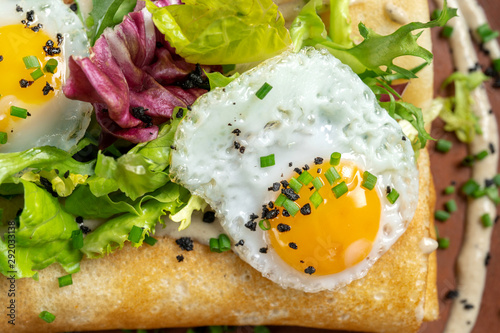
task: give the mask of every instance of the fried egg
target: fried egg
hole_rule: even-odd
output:
[[[82,138],[89,123],[92,106],[88,103],[70,100],[63,95],[62,88],[68,75],[67,64],[69,56],[88,56],[88,41],[82,24],[76,15],[60,0],[8,0],[2,1],[0,15],[0,70],[2,74],[0,86],[0,153],[21,151],[34,147],[48,145],[68,150]],[[49,66],[56,63],[56,67]]]
[[[364,276],[377,259],[393,245],[406,229],[415,212],[418,199],[418,172],[412,147],[399,126],[378,104],[374,95],[352,70],[327,52],[309,48],[296,53],[288,52],[271,59],[242,75],[224,88],[213,90],[199,98],[178,128],[171,160],[171,173],[174,180],[205,200],[216,212],[226,233],[232,238],[234,251],[244,260],[278,285],[312,292],[336,289]],[[364,183],[365,171],[377,178],[374,186]]]

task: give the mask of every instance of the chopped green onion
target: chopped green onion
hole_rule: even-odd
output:
[[[457,209],[457,205],[455,201],[456,200],[451,199],[445,203],[446,208],[449,213],[452,213],[456,211]]]
[[[446,38],[450,38],[453,33],[453,27],[447,25],[443,27],[442,32],[442,36]]]
[[[343,195],[348,192],[348,188],[345,182],[346,181],[344,181],[332,188],[332,191],[337,199]]]
[[[484,227],[489,227],[493,226],[493,223],[491,218],[489,214],[487,213],[486,213],[481,216],[481,221]]]
[[[341,157],[341,153],[337,152],[335,152],[331,154],[330,163],[333,166],[339,165]]]
[[[341,178],[337,171],[334,167],[330,167],[325,173],[325,177],[326,177],[330,185],[333,185],[335,181]]]
[[[435,213],[435,219],[436,219],[443,222],[449,219],[450,218],[450,214],[447,212],[443,210],[437,210]]]
[[[486,195],[486,193],[485,189],[481,188],[478,189],[471,194],[471,198],[472,197],[476,199],[481,197],[485,195]]]
[[[270,92],[273,87],[266,82],[261,87],[256,93],[256,97],[262,100],[263,99],[264,99],[269,92]]]
[[[259,221],[259,226],[262,230],[266,231],[271,229],[271,225],[269,221],[270,220],[264,219]]]
[[[16,117],[26,119],[27,115],[27,109],[22,108],[14,106],[11,106],[10,111],[10,115]]]
[[[484,23],[477,28],[476,31],[481,39],[482,42],[485,43],[489,41],[498,37],[499,36],[499,32],[491,29],[488,23]]]
[[[298,181],[302,183],[302,184],[307,186],[313,179],[314,177],[306,170],[304,170],[299,176],[297,179]]]
[[[253,333],[270,333],[270,330],[265,326],[255,326],[254,329]]]
[[[392,188],[390,193],[387,196],[388,201],[392,204],[394,204],[397,200],[399,196],[399,193],[393,188]]]
[[[484,150],[479,153],[475,155],[475,159],[477,160],[481,160],[485,158],[487,155],[488,157],[488,151]]]
[[[229,238],[226,234],[220,234],[219,237],[219,247],[220,251],[227,251],[231,249],[231,242]]]
[[[363,174],[363,181],[361,185],[362,186],[365,188],[369,190],[373,190],[374,186],[375,186],[378,178],[366,170]]]
[[[274,205],[278,207],[282,207],[285,200],[286,200],[286,196],[283,194],[279,194],[279,195],[276,200],[275,199]]]
[[[145,243],[151,246],[154,246],[157,242],[158,240],[153,237],[149,236],[150,235],[145,235],[144,242]]]
[[[469,179],[463,186],[461,190],[466,195],[472,195],[472,193],[478,190],[479,190],[480,187],[478,183],[472,179]]]
[[[34,81],[35,80],[36,80],[42,77],[43,77],[44,73],[43,72],[40,68],[37,68],[36,70],[31,73],[30,74]]]
[[[436,144],[436,149],[441,152],[445,153],[449,151],[452,147],[452,142],[447,140],[441,139],[439,139]]]
[[[274,154],[270,154],[270,155],[260,157],[260,164],[261,168],[263,168],[275,165],[275,156]]]
[[[443,237],[445,238],[439,238],[437,239],[438,243],[438,247],[441,249],[447,249],[449,247],[450,243],[450,241],[448,237]]]
[[[500,174],[498,174],[494,176],[493,179],[492,179],[496,186],[500,186]]]
[[[289,185],[291,189],[295,191],[295,193],[299,193],[299,192],[303,185],[295,178],[293,176],[290,180]]]
[[[58,61],[55,59],[49,59],[46,64],[45,63],[44,70],[45,72],[49,72],[53,74],[54,74],[56,70],[58,65]]]
[[[493,62],[492,61],[494,67],[497,72],[500,72],[500,58],[496,59],[494,59]]]
[[[6,132],[0,132],[0,144],[6,144],[8,141],[8,136]]]
[[[451,194],[453,194],[455,191],[455,187],[450,185],[451,186],[449,186],[444,189],[444,193],[448,195]]]
[[[71,285],[73,284],[72,277],[72,276],[73,275],[69,274],[58,278],[59,288]]]
[[[322,197],[319,193],[318,191],[315,191],[310,197],[309,199],[316,209],[317,208],[318,208],[321,203],[323,202],[323,198]]]
[[[442,11],[441,9],[436,9],[432,12],[431,17],[432,18],[430,19],[435,20],[441,15]]]
[[[288,212],[291,216],[295,216],[300,209],[300,206],[296,203],[290,200],[291,199],[286,199],[283,205],[283,206]]]
[[[39,68],[40,66],[40,64],[38,58],[35,56],[27,56],[22,58],[26,68],[27,69]]]
[[[43,311],[39,314],[39,318],[40,318],[46,322],[48,323],[52,323],[55,319],[57,317],[51,313],[47,311]]]
[[[322,178],[316,177],[312,182],[313,185],[316,190],[318,190],[324,185],[322,180],[320,179]]]
[[[140,240],[142,236],[143,230],[143,229],[139,227],[134,225],[131,230],[128,237],[128,240],[134,243],[139,243]]]
[[[498,192],[498,188],[492,186],[485,188],[485,192],[488,197],[496,205],[500,204],[500,197]]]
[[[77,229],[79,230],[73,230],[72,233],[71,237],[72,241],[72,245],[73,249],[80,249],[82,248],[84,244],[83,239],[83,233],[81,229]]]
[[[210,250],[211,252],[215,252],[220,253],[221,251],[219,245],[219,239],[217,238],[211,238],[209,241]]]
[[[462,165],[467,166],[473,166],[473,165],[475,161],[474,156],[470,155],[466,156],[462,161]]]

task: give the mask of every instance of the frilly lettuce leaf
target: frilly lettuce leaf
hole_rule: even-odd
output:
[[[20,180],[24,187],[24,198],[25,206],[19,218],[19,224],[15,232],[15,263],[9,262],[8,254],[9,240],[14,238],[9,233],[5,233],[5,240],[0,242],[0,269],[2,274],[6,275],[10,271],[15,271],[16,278],[31,277],[35,274],[34,270],[40,270],[58,261],[68,273],[74,273],[78,271],[82,255],[80,251],[72,248],[71,241],[72,231],[80,229],[73,216],[64,211],[57,199],[31,182]]]
[[[270,0],[256,0],[252,1],[242,0],[185,0],[183,5],[172,5],[160,8],[148,0],[145,7],[153,14],[153,20],[157,28],[164,34],[166,39],[187,62],[210,65],[233,64],[261,61],[280,53],[290,45],[291,41],[288,31],[284,25],[284,20],[276,5]]]
[[[59,197],[66,197],[70,195],[76,187],[77,185],[85,183],[88,176],[84,175],[69,173],[62,175],[54,170],[48,171],[43,170],[36,173],[31,171],[24,173],[21,177],[21,179],[35,183],[43,186],[41,183],[41,178],[44,178],[49,181],[52,187],[52,190],[56,192]]]
[[[224,87],[234,80],[239,77],[240,73],[236,73],[230,76],[226,76],[219,72],[205,73],[206,75],[209,80],[210,87],[210,91],[218,87]]]
[[[195,195],[192,195],[189,200],[186,206],[183,207],[180,211],[173,215],[170,215],[170,218],[172,221],[180,223],[178,230],[181,231],[187,228],[191,223],[191,217],[194,211],[201,211],[205,209],[208,205],[202,198]]]

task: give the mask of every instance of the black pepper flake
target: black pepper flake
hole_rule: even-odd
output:
[[[307,274],[312,275],[314,272],[315,274],[316,269],[312,266],[309,266],[303,271]]]
[[[184,256],[182,255],[177,255],[176,258],[179,263],[183,261],[184,260]]]
[[[43,25],[39,23],[40,24],[35,25],[37,26],[31,27],[31,29],[33,32],[37,32],[44,27],[43,26]]]
[[[21,6],[17,5],[16,6],[16,12],[23,12],[23,8]]]
[[[283,209],[282,214],[284,217],[290,217],[290,213],[285,209]]]
[[[286,232],[291,230],[291,227],[290,226],[286,224],[280,223],[279,225],[278,223],[277,230],[280,232]]]
[[[208,78],[203,76],[203,71],[200,65],[198,64],[197,63],[195,69],[191,72],[181,81],[175,83],[175,85],[179,86],[184,89],[201,88],[201,89],[210,90],[210,87]]]
[[[87,234],[91,232],[91,229],[88,227],[83,225],[83,224],[79,226],[81,227],[80,228],[84,234]]]
[[[22,88],[26,88],[33,84],[34,81],[30,81],[23,79],[22,79],[18,82],[20,83],[20,87]]]
[[[187,108],[190,112],[192,110],[192,106],[191,105],[187,105]]]
[[[202,221],[206,223],[213,223],[215,220],[215,212],[211,211],[206,211],[203,216]]]
[[[74,3],[70,5],[70,9],[74,12],[77,12],[78,8],[77,4],[75,3]]]
[[[292,167],[293,165],[293,163],[291,162],[289,162],[289,167]]]
[[[231,132],[237,136],[239,136],[241,132],[241,130],[237,129],[235,129]]]
[[[291,242],[287,245],[292,249],[297,250],[297,248],[298,248],[296,243],[292,242]]]
[[[250,230],[252,231],[256,231],[257,222],[253,221],[250,221],[246,222],[244,226]]]
[[[316,157],[314,160],[314,163],[317,165],[322,164],[324,159],[320,157]]]
[[[59,170],[58,169],[54,169],[55,172],[58,176],[59,174]]]
[[[485,266],[488,266],[490,261],[491,257],[490,253],[488,252],[486,255],[484,263]]]
[[[404,136],[402,136],[402,140],[405,141],[406,141],[406,137]]]
[[[389,186],[387,186],[386,191],[387,194],[390,194],[391,192],[391,187]]]
[[[284,188],[286,189],[289,185],[288,181],[284,180],[283,180],[280,182],[283,187]]]
[[[274,209],[274,204],[271,200],[270,202],[269,200],[268,207],[272,209],[273,207]]]
[[[300,211],[302,215],[310,215],[311,213],[311,207],[309,203],[307,203],[302,207],[301,207]]]
[[[464,309],[466,310],[470,310],[474,308],[474,305],[470,304],[464,304]]]
[[[279,191],[280,187],[280,183],[279,182],[275,182],[274,184],[273,182],[273,186],[268,188],[268,191],[272,191],[275,192]]]
[[[241,146],[239,150],[239,151],[242,155],[244,153],[246,148],[243,146]]]
[[[233,144],[235,149],[239,149],[241,146],[239,142],[235,141],[234,142]]]
[[[300,263],[304,263],[304,260],[300,260]]]
[[[294,171],[298,174],[300,175],[302,172],[302,170],[298,168],[294,168]]]
[[[0,62],[4,60],[4,58],[1,54],[0,57]]]
[[[54,89],[47,81],[46,84],[43,88],[42,91],[44,96],[49,95],[47,94],[51,91],[54,91]]]
[[[268,220],[276,218],[279,214],[280,213],[278,209],[274,209],[270,210],[266,207],[268,206],[263,206],[262,213],[261,217],[264,219],[268,219]]]
[[[495,149],[494,144],[490,142],[489,145],[489,149],[492,155],[493,154],[495,153]]]
[[[183,117],[184,115],[184,111],[181,107],[177,112],[176,114],[176,118],[179,119]]]
[[[33,22],[34,20],[34,10],[31,10],[27,12],[26,15],[26,20],[29,22]]]
[[[70,171],[68,170],[64,173],[63,177],[66,178],[68,178],[70,173]]]
[[[301,197],[292,189],[290,188],[283,188],[281,192],[289,199],[293,201],[295,201]]]
[[[319,169],[318,167],[317,172],[319,175],[322,171],[322,169],[320,168]]]
[[[78,224],[82,224],[84,221],[83,217],[81,216],[77,216],[75,219]]]
[[[31,113],[29,112],[27,112],[27,116],[31,116]]]
[[[315,189],[315,188],[316,187],[312,186],[310,187],[309,188],[310,192],[311,191]]]
[[[243,246],[245,242],[244,241],[243,239],[239,240],[235,245],[235,247],[239,246]]]
[[[137,119],[144,123],[146,128],[152,127],[153,125],[152,121],[153,121],[151,116],[147,115],[146,112],[150,110],[143,107],[132,107],[131,112],[132,116]]]
[[[170,147],[172,150],[176,150],[176,146],[175,145],[171,145]],[[152,134],[151,132],[150,134]]]
[[[259,249],[259,252],[265,254],[267,253],[268,249],[268,247],[263,247]]]
[[[310,168],[308,164],[305,164],[303,168],[301,168],[305,171],[309,170]]]
[[[253,213],[248,217],[252,220],[252,221],[258,218],[258,215]]]
[[[191,251],[193,250],[193,240],[189,237],[181,237],[175,241],[177,245],[182,249],[180,250]]]
[[[57,192],[54,191],[52,187],[52,183],[46,178],[42,177],[40,177],[40,182],[41,184],[45,189],[48,192],[54,197],[58,197],[58,196]]]
[[[445,298],[450,300],[455,299],[459,296],[459,294],[458,290],[450,290],[446,293]]]

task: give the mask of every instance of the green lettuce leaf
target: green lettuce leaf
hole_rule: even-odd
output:
[[[350,36],[351,34],[351,22],[350,18],[349,11],[350,0],[335,0],[330,2],[330,26],[329,35],[332,41],[337,44],[346,47],[352,47],[353,43]]]
[[[19,224],[14,233],[15,237],[10,233],[5,234],[5,240],[0,242],[0,272],[5,275],[14,270],[16,278],[31,277],[37,273],[33,270],[40,270],[57,261],[69,273],[74,273],[78,271],[82,255],[80,251],[72,248],[71,241],[72,230],[78,230],[79,226],[75,221],[73,216],[63,210],[58,200],[43,189],[28,181],[20,180],[24,187],[24,198],[25,206],[19,218]],[[15,262],[9,261],[9,240],[15,239]]]
[[[187,204],[178,212],[175,214],[169,216],[172,221],[180,223],[178,228],[179,232],[185,229],[191,224],[191,217],[194,211],[201,211],[205,209],[208,205],[202,198],[194,195],[192,195],[189,200]]]
[[[157,28],[164,34],[167,41],[175,48],[177,53],[191,63],[197,63],[210,65],[233,64],[261,61],[280,53],[290,45],[291,41],[288,31],[284,25],[284,20],[276,5],[270,0],[256,0],[252,1],[242,0],[185,0],[183,5],[173,5],[159,8],[148,0],[145,5],[153,15],[153,20]]]
[[[224,87],[228,85],[231,82],[240,76],[240,74],[236,73],[230,76],[226,76],[219,72],[205,73],[206,75],[209,80],[210,87],[210,91],[218,87]]]
[[[20,177],[24,180],[32,182],[43,187],[43,184],[41,184],[41,179],[43,178],[50,182],[52,186],[52,190],[60,197],[66,197],[70,195],[76,187],[77,185],[85,183],[88,176],[70,173],[63,175],[58,172],[54,170],[48,171],[43,170],[39,172],[26,172]]]

